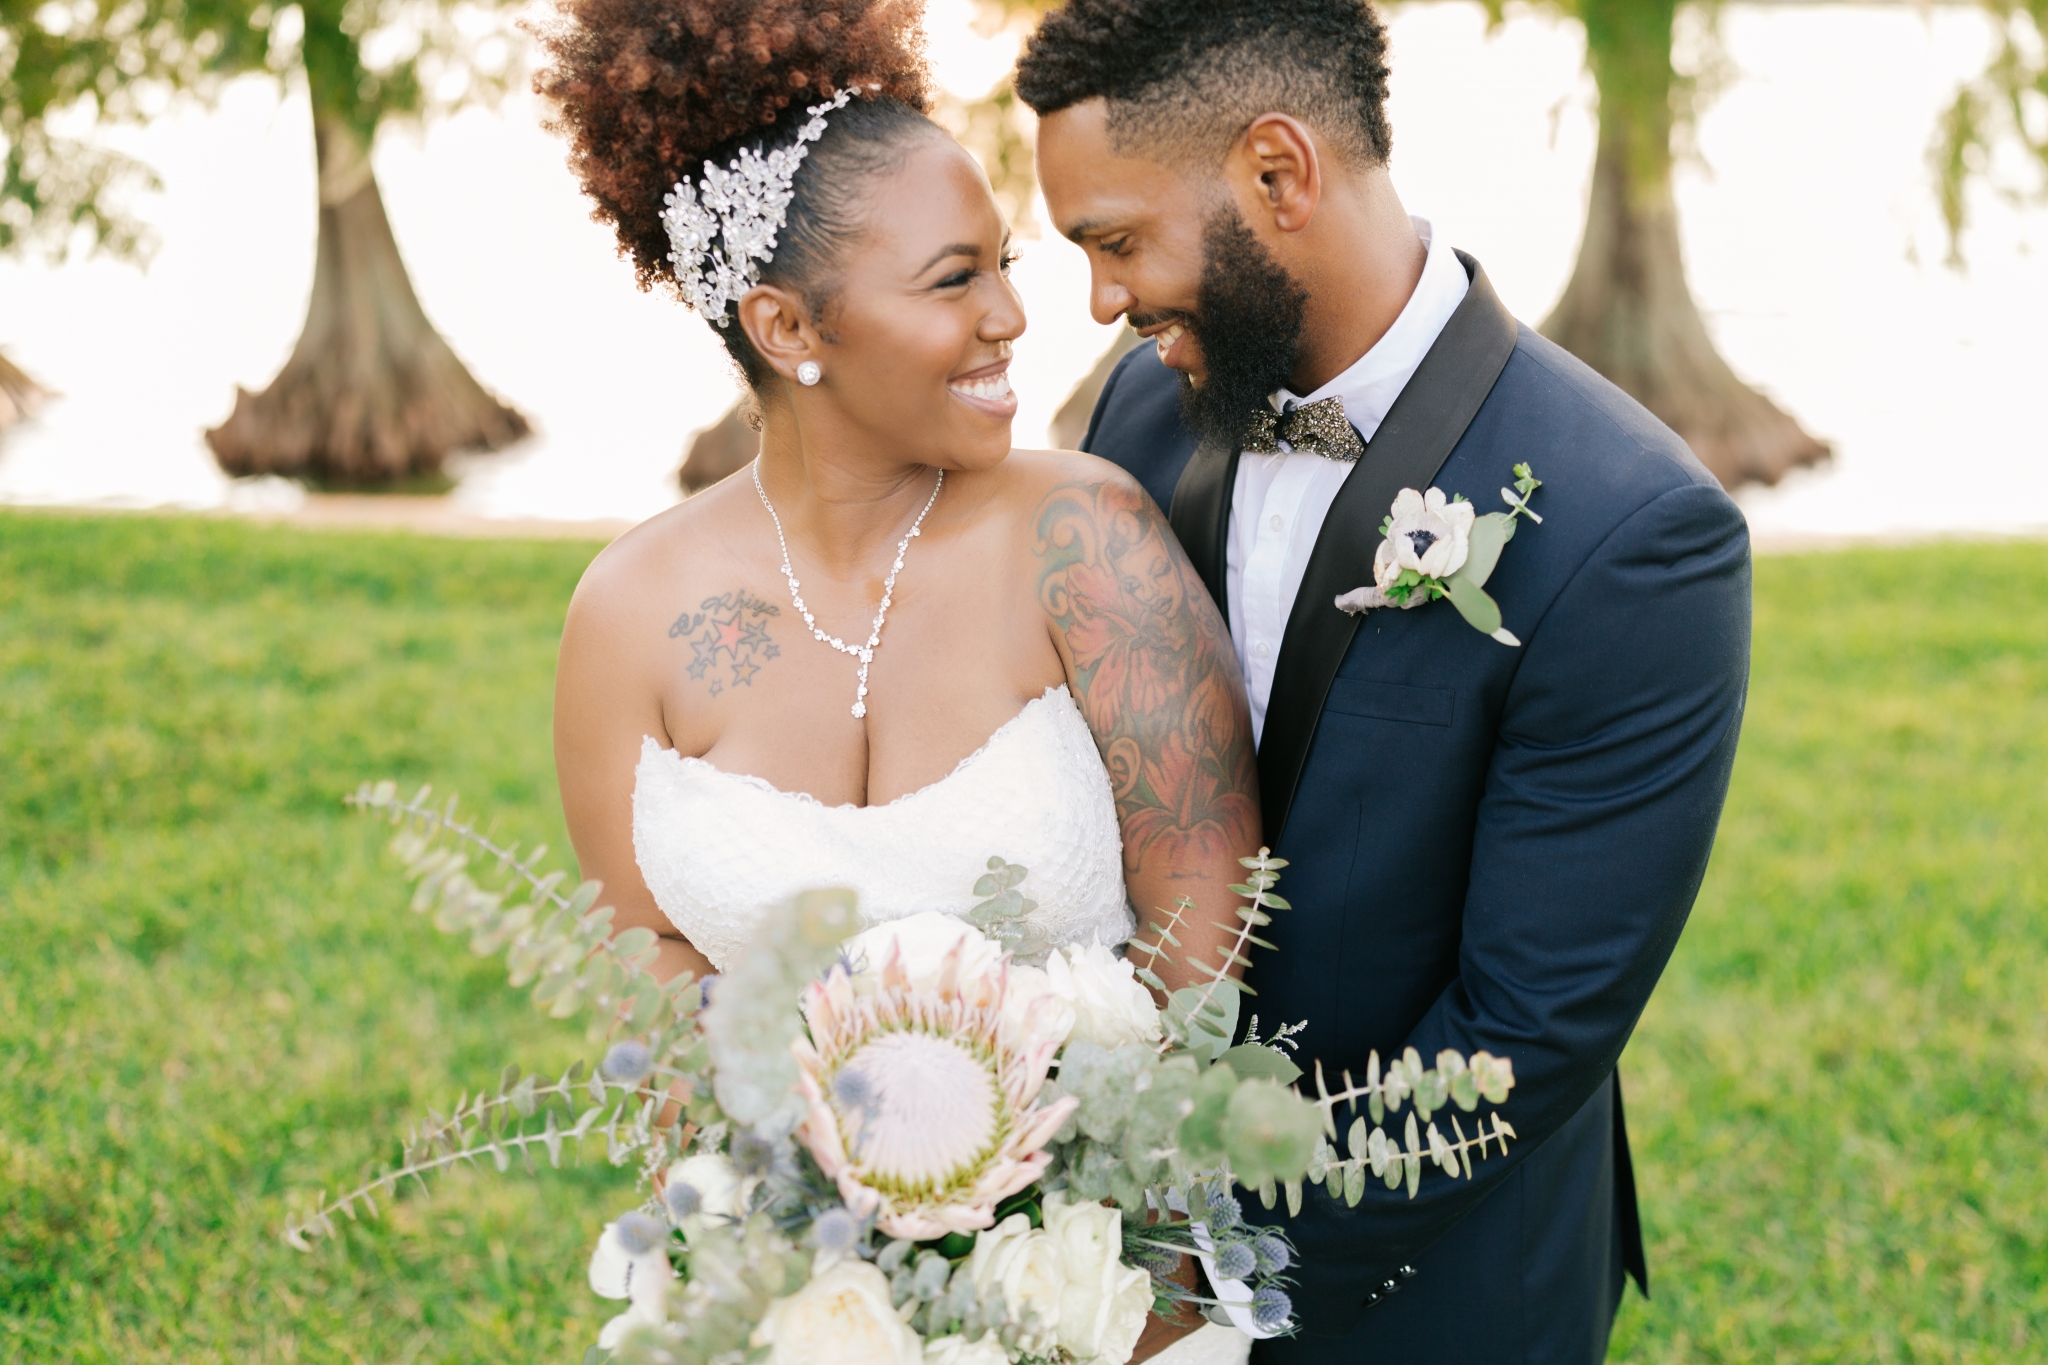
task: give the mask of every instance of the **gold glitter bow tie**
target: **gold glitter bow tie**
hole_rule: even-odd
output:
[[[1267,406],[1258,407],[1248,424],[1242,449],[1256,453],[1279,452],[1283,440],[1296,451],[1311,452],[1339,462],[1356,462],[1367,448],[1354,427],[1347,421],[1341,397],[1333,396],[1277,415]]]

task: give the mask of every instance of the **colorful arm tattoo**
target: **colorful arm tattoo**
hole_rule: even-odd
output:
[[[1095,736],[1109,772],[1122,826],[1127,875],[1148,864],[1169,876],[1210,876],[1256,846],[1258,826],[1255,758],[1240,668],[1221,618],[1160,513],[1141,490],[1119,481],[1065,483],[1048,494],[1034,514],[1041,601],[1071,654],[1075,697]]]

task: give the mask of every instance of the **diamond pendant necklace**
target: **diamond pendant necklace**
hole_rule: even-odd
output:
[[[774,524],[782,555],[781,565],[794,605],[816,640],[859,660],[857,693],[850,712],[854,719],[864,718],[870,662],[879,643],[886,616],[892,601],[894,584],[903,566],[908,543],[921,535],[921,527],[943,485],[945,471],[940,468],[932,493],[910,529],[898,545],[893,563],[884,582],[884,592],[865,645],[856,646],[819,628],[801,595],[799,582],[794,573],[783,527],[762,482],[758,456],[753,465],[752,478],[757,491]]]

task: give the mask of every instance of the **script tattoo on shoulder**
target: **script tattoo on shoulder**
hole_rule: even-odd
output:
[[[1076,698],[1101,747],[1119,810],[1128,871],[1156,855],[1173,868],[1236,857],[1257,822],[1256,767],[1237,660],[1207,592],[1155,507],[1137,490],[1119,482],[1069,483],[1048,494],[1034,515],[1042,604],[1066,640],[1074,662]]]
[[[764,663],[779,655],[779,648],[768,632],[769,619],[780,615],[778,607],[741,590],[705,598],[695,612],[685,610],[668,629],[669,639],[688,639],[693,656],[686,670],[690,678],[708,683],[710,694],[715,697],[730,686],[749,685]]]

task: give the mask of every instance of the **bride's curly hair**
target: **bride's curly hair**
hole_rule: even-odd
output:
[[[723,165],[744,145],[787,146],[810,106],[850,87],[862,95],[830,116],[827,131],[803,161],[773,260],[762,267],[762,280],[798,290],[819,321],[830,298],[837,254],[861,228],[859,185],[869,174],[894,167],[914,140],[942,134],[928,116],[933,98],[918,5],[907,0],[563,0],[553,20],[534,26],[547,59],[533,87],[555,107],[550,126],[570,142],[570,166],[595,204],[592,217],[613,227],[642,289],[675,285],[662,201],[684,176],[698,177],[706,160]],[[717,331],[751,385],[759,386],[771,372],[736,324]]]

